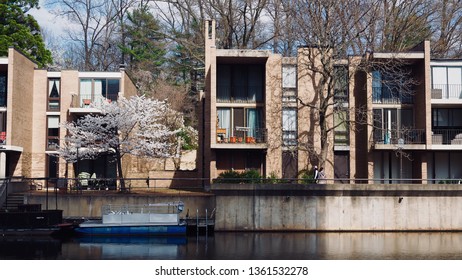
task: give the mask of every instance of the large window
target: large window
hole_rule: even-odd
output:
[[[432,128],[438,128],[442,129],[447,128],[451,128],[462,129],[462,109],[435,108],[433,109],[432,110]]]
[[[380,104],[413,104],[413,97],[412,84],[411,80],[405,80],[409,78],[397,74],[383,73],[380,71],[372,71],[372,85],[373,103]]]
[[[7,74],[4,72],[0,72],[0,107],[6,107],[7,105]]]
[[[435,66],[431,68],[432,70],[432,89],[437,89],[441,91],[441,98],[446,98],[462,99],[462,67],[453,67],[439,66]]]
[[[100,104],[104,100],[111,101],[117,101],[119,90],[120,92],[120,83],[119,79],[80,79],[80,107],[86,107],[91,103]]]
[[[48,116],[47,119],[47,150],[56,150],[59,145],[59,116]]]
[[[217,71],[217,102],[230,102],[243,103],[262,102],[263,100],[264,86],[264,65],[242,64],[234,64],[230,65],[226,64],[219,64]]]
[[[376,142],[380,142],[386,144],[396,144],[400,138],[404,139],[406,142],[419,142],[423,141],[423,130],[414,129],[413,110],[411,109],[373,109],[374,121],[374,137]]]
[[[48,82],[48,110],[51,111],[59,111],[60,109],[60,80],[58,79],[49,79]]]
[[[257,142],[262,142],[264,137],[264,133],[262,117],[262,109],[258,107],[256,108],[217,108],[217,133],[222,134],[218,136],[222,138],[225,141],[229,141],[231,137],[241,137],[244,141],[244,137],[252,137]]]

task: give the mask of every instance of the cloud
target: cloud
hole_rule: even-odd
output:
[[[43,28],[49,32],[51,32],[56,36],[60,36],[65,34],[64,27],[70,24],[64,19],[57,17],[51,13],[45,7],[43,1],[40,1],[40,9],[32,9],[27,13],[34,17],[43,31]]]

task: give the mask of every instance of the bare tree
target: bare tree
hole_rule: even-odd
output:
[[[80,51],[80,55],[84,58],[80,70],[112,70],[118,68],[120,62],[118,49],[119,37],[119,24],[121,23],[126,12],[136,0],[125,0],[113,1],[91,0],[49,0],[46,4],[58,16],[66,18],[70,23],[67,32],[69,39]]]
[[[457,0],[442,0],[432,2],[434,12],[432,17],[431,24],[433,30],[432,45],[432,55],[437,58],[458,58],[462,57],[462,2]]]

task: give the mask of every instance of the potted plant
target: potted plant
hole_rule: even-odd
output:
[[[236,143],[236,137],[235,136],[231,136],[229,139],[229,142],[232,143]]]
[[[243,142],[243,138],[242,137],[238,137],[238,139],[237,139],[239,143],[242,143]]]

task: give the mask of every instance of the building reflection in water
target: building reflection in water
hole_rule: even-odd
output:
[[[64,240],[49,238],[0,238],[0,259],[131,259],[244,259],[262,260],[267,259],[324,259],[328,260],[349,259],[462,259],[462,232],[414,232],[410,233],[394,232],[310,233],[272,233],[219,232],[208,236],[168,237],[153,238],[137,237],[112,238],[102,237],[89,237]]]

